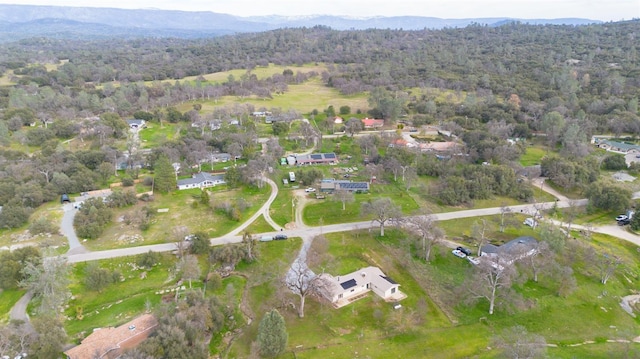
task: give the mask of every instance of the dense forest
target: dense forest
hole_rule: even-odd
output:
[[[5,147],[0,153],[0,204],[6,208],[0,214],[0,227],[17,227],[26,221],[30,210],[62,193],[87,191],[105,185],[119,158],[125,155],[129,165],[137,160],[128,141],[125,118],[132,117],[159,121],[197,123],[205,118],[225,120],[245,116],[255,110],[251,105],[217,110],[210,114],[200,114],[197,107],[183,114],[174,107],[189,101],[214,100],[223,96],[269,98],[287,91],[288,86],[316,78],[345,95],[369,93],[370,115],[392,123],[401,118],[414,126],[437,123],[463,138],[472,162],[490,161],[506,164],[520,156],[506,145],[507,138],[543,135],[551,149],[557,145],[563,158],[550,158],[543,165],[544,174],[570,187],[583,187],[594,180],[594,164],[584,158],[591,135],[605,133],[639,135],[638,99],[640,95],[639,21],[580,26],[507,24],[499,27],[475,25],[464,28],[414,31],[390,30],[337,31],[324,27],[282,29],[268,32],[192,40],[162,38],[90,41],[37,38],[0,45],[0,70],[12,85],[0,86],[0,144],[16,142],[39,149],[32,153]],[[196,131],[157,150],[147,159],[151,164],[162,155],[192,165],[215,150],[252,156],[256,130],[245,124],[245,129],[215,134]],[[472,178],[467,169],[450,170],[424,157],[418,163],[417,173],[450,178],[441,186],[470,186],[470,181],[459,183],[451,178]],[[303,73],[287,70],[267,78],[258,78],[251,70],[271,64],[290,66],[310,63],[323,64],[325,71]],[[76,137],[92,140],[92,148],[73,152],[59,150],[60,141]],[[202,75],[234,69],[246,69],[246,74],[217,83],[206,82]],[[450,101],[415,89],[434,89],[465,95],[462,101]],[[508,187],[496,191],[523,199],[529,196],[511,181]],[[274,109],[279,116],[291,119],[298,115],[294,109]],[[469,197],[441,199],[452,204],[468,201]],[[125,151],[113,144],[117,140],[128,143]],[[478,173],[488,181],[500,174]],[[460,190],[443,188],[439,192],[461,194]],[[24,134],[22,127],[38,125]],[[195,81],[184,81],[185,76],[195,76]],[[50,69],[46,64],[62,64]]]

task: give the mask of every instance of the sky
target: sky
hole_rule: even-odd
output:
[[[130,9],[153,9],[195,11],[207,11],[242,16],[277,15],[289,16],[308,15],[337,15],[357,17],[412,15],[445,18],[469,18],[506,17],[528,19],[546,19],[571,17],[607,21],[616,21],[640,18],[640,0],[320,0],[154,0],[1,0],[0,4],[47,5],[86,7],[104,7]]]

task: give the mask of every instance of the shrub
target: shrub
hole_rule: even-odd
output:
[[[134,185],[134,179],[129,176],[124,176],[122,179],[122,186],[125,187],[130,187]]]
[[[59,232],[59,227],[44,217],[40,217],[32,222],[29,226],[29,231],[32,235],[45,234],[43,233],[55,234]]]

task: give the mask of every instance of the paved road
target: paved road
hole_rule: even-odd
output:
[[[67,238],[69,245],[69,249],[68,253],[82,253],[87,251],[82,245],[79,240],[74,229],[73,224],[74,219],[76,214],[78,210],[74,208],[73,203],[64,203],[63,206],[63,210],[64,212],[60,228],[63,235]]]
[[[163,252],[175,250],[175,244],[171,243],[160,244],[117,249],[94,252],[67,255],[68,261],[72,263],[103,259],[114,258],[124,256],[141,254],[150,251]],[[294,229],[287,230],[286,234],[293,237],[309,238],[324,233],[331,233],[373,228],[377,229],[379,226],[377,222],[369,221],[354,222],[320,226],[316,227],[300,226]],[[431,215],[436,220],[449,220],[459,218],[464,218],[499,214],[503,210],[499,207],[491,208],[467,210],[453,212],[441,213]],[[555,202],[551,202],[510,206],[511,212],[519,212],[527,214],[533,214],[540,209],[551,209],[555,204],[559,208],[565,208],[571,205],[570,201],[559,201]],[[241,232],[247,226],[242,226],[227,235],[220,237],[211,239],[211,245],[218,245],[228,243],[238,243],[242,241]],[[245,223],[250,223],[261,214],[260,210]],[[573,201],[578,205],[586,205],[586,200]],[[275,235],[280,231],[272,231],[264,235]],[[593,232],[598,232],[600,228],[594,228]],[[270,196],[269,204],[273,201]]]

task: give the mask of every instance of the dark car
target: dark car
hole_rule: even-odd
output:
[[[462,247],[457,247],[456,249],[460,251],[466,255],[468,255],[466,256],[472,255],[472,251],[469,249]]]
[[[621,226],[628,225],[630,224],[630,220],[629,219],[626,219],[618,221],[618,225]]]
[[[288,238],[287,235],[281,234],[277,235],[275,235],[273,239],[276,240],[286,240]]]

